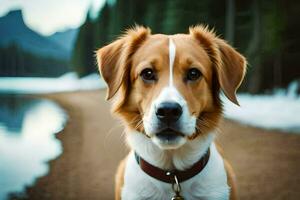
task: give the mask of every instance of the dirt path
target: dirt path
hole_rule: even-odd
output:
[[[108,200],[113,199],[113,183],[114,175],[118,162],[127,152],[124,142],[121,135],[122,128],[119,122],[111,117],[109,111],[109,104],[104,101],[105,91],[96,91],[92,92],[63,93],[48,96],[58,102],[68,113],[70,118],[64,130],[56,136],[62,141],[64,151],[62,155],[55,160],[50,162],[50,171],[48,175],[37,180],[36,184],[32,187],[27,189],[28,199],[39,200],[49,199],[56,200],[97,200]],[[226,121],[221,127],[222,132],[219,136],[218,141],[224,149],[226,156],[233,166],[237,175],[239,186],[240,196],[242,200],[277,200],[281,199],[296,200],[300,200],[300,135],[280,133],[242,126],[235,123]]]

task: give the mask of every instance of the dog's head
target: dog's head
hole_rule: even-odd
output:
[[[114,97],[113,111],[122,117],[129,129],[133,129],[146,136],[162,149],[173,149],[178,148],[187,142],[207,133],[216,127],[222,112],[222,106],[219,98],[220,88],[232,103],[238,104],[235,94],[243,79],[246,67],[246,59],[223,40],[219,38],[205,27],[200,26],[190,28],[189,34],[166,35],[160,34],[151,35],[149,28],[137,27],[128,31],[121,38],[97,51],[97,59],[101,74],[108,86],[107,100]]]

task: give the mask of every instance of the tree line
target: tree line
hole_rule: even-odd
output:
[[[60,60],[58,59],[45,57],[28,52],[24,50],[15,44],[11,44],[6,47],[0,47],[0,65],[1,69],[0,72],[0,76],[13,77],[33,76],[34,77],[56,77],[61,75],[71,70],[70,69],[69,61]]]
[[[300,70],[296,60],[300,55],[300,37],[299,39],[300,29],[298,15],[300,12],[300,3],[296,0],[271,0],[267,1],[251,0],[247,1],[239,0],[141,0],[107,0],[96,17],[92,17],[89,11],[85,22],[80,28],[73,52],[72,61],[73,68],[82,76],[97,71],[94,55],[95,50],[107,44],[118,37],[124,30],[137,24],[149,26],[153,33],[163,33],[167,34],[182,33],[186,33],[189,26],[199,24],[206,24],[215,29],[218,35],[225,39],[232,45],[247,57],[249,63],[248,72],[245,82],[242,86],[242,90],[255,93],[272,89],[275,87],[286,87],[291,81],[300,77]]]

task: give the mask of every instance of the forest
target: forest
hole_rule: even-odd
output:
[[[80,28],[73,52],[72,59],[72,65],[79,75],[83,76],[97,71],[94,55],[95,50],[107,44],[115,39],[127,29],[137,24],[141,25],[148,26],[152,29],[152,33],[162,33],[166,34],[185,33],[188,31],[188,27],[197,24],[205,24],[214,29],[219,36],[225,39],[239,51],[247,57],[249,64],[246,80],[242,86],[242,90],[252,93],[258,93],[271,91],[275,88],[281,88],[286,87],[291,82],[300,78],[300,70],[296,59],[300,56],[300,31],[299,20],[300,2],[295,0],[270,0],[266,1],[252,0],[247,1],[239,0],[201,0],[108,0],[96,16],[92,16],[91,12],[88,13],[85,22]]]
[[[39,77],[56,77],[61,75],[69,71],[70,69],[69,65],[69,61],[60,59],[54,58],[38,55],[28,52],[24,50],[16,44],[12,44],[6,47],[0,47],[0,65],[1,69],[0,72],[0,76],[13,77],[20,76],[24,77],[28,76]]]

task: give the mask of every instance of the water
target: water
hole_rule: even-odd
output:
[[[8,194],[12,192],[22,193],[25,186],[32,185],[37,178],[48,173],[49,168],[47,161],[55,158],[62,153],[62,147],[60,141],[55,138],[55,133],[59,132],[63,127],[66,120],[66,116],[62,109],[55,103],[47,100],[37,99],[13,95],[0,95],[0,200],[6,199]]]

